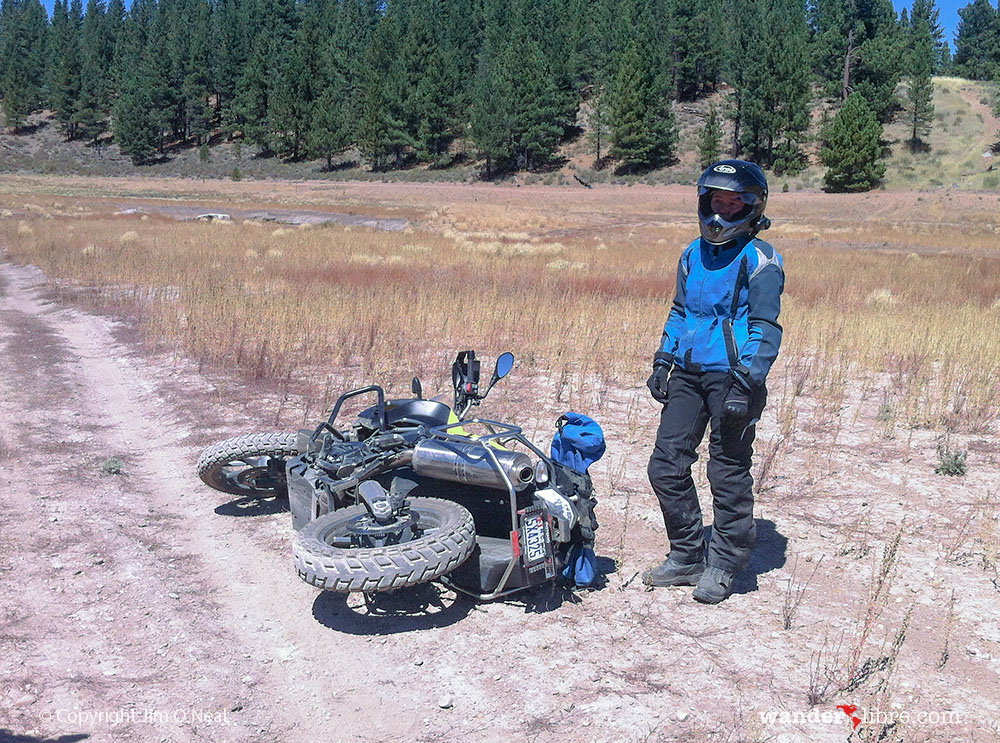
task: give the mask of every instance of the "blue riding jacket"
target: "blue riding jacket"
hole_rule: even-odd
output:
[[[655,357],[655,363],[673,363],[687,371],[735,372],[735,376],[749,388],[763,384],[780,347],[782,329],[778,321],[781,294],[784,287],[783,261],[773,246],[757,238],[744,237],[724,246],[714,246],[700,238],[692,242],[681,255],[677,269],[676,295],[665,325],[659,351]]]

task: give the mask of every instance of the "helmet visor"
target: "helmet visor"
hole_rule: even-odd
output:
[[[748,217],[762,201],[759,197],[750,192],[740,192],[708,187],[699,187],[699,213],[702,218],[706,219],[714,215],[727,222],[737,223]]]
[[[712,193],[719,191],[726,193],[731,193],[736,195],[742,200],[744,204],[751,206],[761,203],[761,198],[757,195],[753,193],[744,191],[737,191],[707,186],[699,186],[699,197],[709,196],[709,201]]]

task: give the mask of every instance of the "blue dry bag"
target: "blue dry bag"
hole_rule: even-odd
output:
[[[567,412],[558,419],[556,425],[558,430],[552,441],[551,448],[552,459],[579,472],[586,473],[590,465],[599,460],[605,452],[606,446],[603,432],[598,423],[588,416],[573,412]]]
[[[596,421],[585,415],[573,412],[567,412],[557,420],[557,433],[554,437],[551,446],[551,455],[552,459],[581,473],[586,473],[590,465],[599,460],[605,452],[606,445],[602,429]],[[587,544],[576,544],[572,547],[562,574],[564,578],[573,580],[576,587],[590,587],[596,578],[596,558],[593,548]]]

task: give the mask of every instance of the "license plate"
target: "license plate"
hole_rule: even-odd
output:
[[[529,573],[544,569],[546,577],[554,576],[554,563],[552,553],[550,532],[548,515],[544,512],[531,510],[522,512],[521,527],[521,547],[524,565]]]

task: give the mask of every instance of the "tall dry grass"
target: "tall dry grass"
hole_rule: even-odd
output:
[[[13,260],[37,264],[51,276],[86,290],[90,301],[119,311],[138,313],[151,342],[262,380],[335,373],[345,383],[390,377],[400,384],[414,373],[446,387],[447,359],[456,348],[512,349],[559,401],[604,407],[610,390],[641,386],[672,297],[677,255],[692,236],[691,221],[654,213],[650,193],[642,192],[631,202],[607,203],[588,193],[592,209],[540,200],[532,208],[520,192],[493,205],[465,199],[418,211],[426,228],[395,233],[337,226],[300,229],[250,222],[204,224],[151,217],[102,215],[94,199],[82,213],[68,200],[37,199],[34,209],[10,202],[11,219],[0,220],[0,241]],[[813,197],[768,236],[785,255],[787,279],[782,316],[786,331],[783,352],[771,382],[775,402],[818,390],[834,421],[840,421],[850,389],[861,388],[861,401],[891,406],[895,420],[910,424],[973,429],[988,427],[997,413],[996,369],[1000,367],[1000,261],[986,247],[994,226],[978,223],[975,233],[928,223],[927,229],[899,230],[893,224],[861,219],[853,227],[839,216],[824,220]],[[935,252],[947,239],[964,249],[954,254]],[[912,251],[918,235],[925,241],[920,253]],[[425,193],[420,208],[433,205]]]

